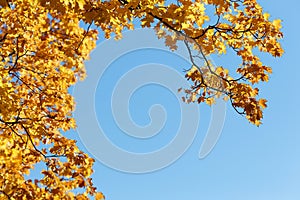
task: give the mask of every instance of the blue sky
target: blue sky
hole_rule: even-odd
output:
[[[227,108],[225,121],[221,136],[212,152],[202,160],[198,158],[199,150],[208,128],[212,110],[206,105],[200,105],[200,120],[197,134],[188,150],[175,162],[167,167],[153,172],[136,174],[121,172],[105,165],[97,160],[95,164],[94,183],[105,195],[108,200],[154,200],[179,200],[183,199],[228,200],[264,200],[268,199],[277,200],[287,199],[292,200],[300,200],[300,133],[299,82],[298,51],[299,41],[298,18],[296,14],[300,11],[300,4],[297,0],[275,1],[260,1],[265,11],[271,13],[272,19],[281,18],[283,22],[283,28],[284,38],[282,42],[285,53],[282,58],[262,57],[265,64],[272,66],[273,72],[268,83],[260,85],[260,96],[268,99],[268,107],[264,112],[263,125],[258,128],[249,123],[245,118],[240,116],[228,105]],[[180,113],[176,96],[166,88],[155,84],[150,84],[140,88],[133,93],[129,101],[129,111],[134,122],[140,126],[144,126],[151,122],[147,113],[152,104],[162,104],[167,114],[165,124],[158,134],[148,139],[137,139],[123,133],[113,120],[109,99],[112,94],[114,85],[118,82],[120,78],[134,66],[150,63],[166,65],[177,69],[180,74],[187,63],[182,59],[162,50],[144,49],[131,52],[120,56],[112,62],[100,81],[95,93],[95,109],[98,119],[107,137],[117,146],[128,151],[143,153],[157,150],[170,142],[175,136],[180,123]],[[216,58],[215,62],[225,62],[224,65],[233,62],[231,56],[223,59]],[[74,132],[74,136],[78,141],[79,146],[88,152],[85,146]],[[106,49],[107,54],[112,53],[117,49]],[[88,80],[91,75],[88,68]],[[193,118],[189,119],[193,124]],[[119,162],[127,162],[123,160]]]

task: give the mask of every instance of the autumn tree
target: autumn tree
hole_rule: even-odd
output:
[[[96,45],[98,31],[104,31],[106,39],[112,35],[118,39],[122,37],[121,32],[125,29],[134,29],[133,19],[139,19],[142,27],[154,27],[159,38],[163,38],[171,50],[175,50],[178,41],[184,42],[190,55],[191,66],[181,66],[190,68],[185,75],[191,83],[191,87],[183,90],[186,94],[185,101],[212,104],[216,98],[221,97],[230,101],[234,109],[240,114],[245,115],[250,122],[260,125],[262,117],[262,109],[266,107],[266,99],[258,99],[259,89],[254,85],[268,80],[271,68],[263,64],[255,51],[267,52],[273,56],[281,56],[283,51],[278,41],[282,37],[280,20],[271,21],[269,13],[264,13],[262,7],[254,0],[179,0],[169,3],[163,0],[116,0],[108,1],[86,0],[0,0],[0,167],[0,199],[87,199],[93,196],[97,199],[105,198],[102,193],[97,192],[90,177],[94,160],[76,146],[76,141],[66,137],[65,131],[76,127],[72,114],[74,107],[74,100],[67,89],[85,76],[84,61],[88,59],[91,51]],[[229,71],[226,65],[214,67],[208,56],[215,54],[225,55],[227,51],[234,51],[241,62],[235,71]],[[44,168],[41,172],[42,177],[32,180],[29,175],[37,163],[44,163]],[[86,28],[80,27],[80,22],[86,24]],[[213,11],[210,17],[206,9]],[[200,66],[198,59],[205,63]]]

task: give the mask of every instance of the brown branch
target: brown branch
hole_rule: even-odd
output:
[[[88,33],[91,26],[93,22],[93,19],[92,21],[87,28],[87,30],[85,32],[83,37],[79,43],[76,49],[75,48],[76,53],[82,44]]]
[[[22,128],[23,128],[26,133],[26,135],[27,135],[30,142],[33,146],[34,149],[44,157],[45,160],[47,158],[45,154],[40,151],[35,145],[32,138],[31,137],[29,130],[24,126],[25,125],[21,123]]]
[[[237,113],[241,115],[245,115],[245,110],[244,112],[240,112],[233,104],[234,104],[232,97],[234,95],[230,95],[230,101],[232,106]]]
[[[4,35],[0,40],[0,42],[3,42],[6,38],[6,37],[8,34],[9,33],[5,33]]]
[[[54,155],[56,154],[50,155],[46,155],[38,149],[34,143],[29,131],[24,125],[25,124],[21,124],[22,127],[26,133],[26,135],[27,135],[30,142],[33,146],[33,147],[35,150],[36,151],[44,157],[44,159],[52,157],[65,157],[65,155]]]
[[[11,7],[9,3],[9,0],[6,0],[7,5],[11,10]]]

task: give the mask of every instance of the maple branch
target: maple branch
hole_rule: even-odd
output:
[[[151,13],[148,14],[150,15],[161,22],[168,28],[185,37],[186,38],[192,39],[198,47],[203,59],[204,59],[207,66],[210,72],[210,73],[223,80],[227,82],[231,85],[231,84],[228,79],[225,78],[217,74],[213,71],[207,58],[206,57],[205,53],[203,52],[202,47],[196,40],[205,35],[206,32],[210,29],[215,29],[218,31],[216,28],[217,24],[218,24],[220,19],[220,15],[218,15],[218,18],[216,23],[212,27],[211,25],[203,31],[201,35],[194,37],[192,37],[184,33],[180,30],[175,29],[173,26],[163,20],[163,18],[157,16]],[[203,85],[208,88],[218,92],[220,92],[227,95],[229,94],[228,92],[223,90],[224,89],[220,89],[209,86],[208,85],[204,83],[203,74],[203,73],[200,68],[195,62],[192,55],[190,48],[188,44],[187,39],[185,39],[184,42],[188,50],[189,56],[192,63],[198,69],[200,74],[201,74],[201,80],[199,84],[193,89],[196,89],[197,87],[201,87],[201,85]],[[220,83],[221,85],[223,84],[221,83]]]
[[[194,66],[197,67],[197,68],[199,71],[201,75],[202,80],[203,82],[203,73],[201,69],[195,62],[190,48],[187,41],[185,39],[184,41],[185,46],[186,45],[189,55],[191,61]]]
[[[179,33],[184,34],[182,31],[183,30],[178,30],[176,29],[170,24],[164,21],[162,17],[157,16],[150,12],[148,14],[154,18],[158,20],[162,23],[168,28],[176,32],[181,32]],[[189,38],[194,39],[195,39],[195,40],[200,38],[204,36],[208,30],[212,29],[216,29],[216,27],[218,24],[220,20],[220,15],[218,15],[218,18],[215,24],[214,25],[210,25],[205,29],[203,30],[202,28],[202,33],[200,35],[193,37],[189,36]]]
[[[181,34],[181,31],[176,29],[168,23],[163,20],[163,18],[155,15],[150,12],[148,14],[154,18],[158,20],[162,23],[168,28],[176,32],[180,32]]]
[[[16,121],[18,120],[12,122],[8,121],[8,122],[1,119],[0,118],[0,122],[1,122],[7,125],[12,125],[20,123],[18,122],[20,121]]]
[[[9,0],[6,0],[7,5],[11,10],[11,7],[9,3]]]
[[[33,92],[35,93],[34,89],[32,89],[30,85],[25,82],[20,78],[18,74],[16,74],[15,69],[17,69],[18,61],[23,57],[27,55],[28,51],[29,50],[25,50],[25,52],[21,55],[19,55],[19,37],[21,36],[17,36],[16,39],[16,50],[12,50],[14,51],[8,55],[11,56],[14,54],[16,54],[16,56],[15,60],[13,64],[13,67],[12,65],[10,69],[9,67],[8,74],[9,74],[16,78],[26,86]],[[37,89],[41,92],[43,91],[38,87],[35,88]],[[11,72],[12,71],[14,72]]]
[[[25,142],[23,138],[21,137],[23,136],[18,133],[17,134],[17,130],[16,132],[11,126],[9,128],[19,137],[20,137],[23,143],[26,143],[25,146],[27,146],[28,141],[28,137],[26,142]]]
[[[202,86],[203,86],[212,90],[217,91],[215,92],[220,92],[224,94],[228,95],[228,92],[224,90],[219,89],[214,87],[212,87],[208,85],[204,82],[203,73],[201,69],[195,62],[192,55],[191,50],[188,44],[187,40],[184,40],[184,42],[187,48],[190,58],[191,61],[194,66],[197,67],[198,70],[201,75],[201,79],[200,83],[194,86],[192,86],[192,89],[195,91]],[[205,59],[206,58],[201,57],[201,59]],[[210,98],[208,97],[207,97],[205,98]],[[213,97],[212,95],[211,97]]]
[[[8,34],[9,33],[5,33],[4,35],[0,40],[0,42],[3,42],[6,38],[6,37]]]
[[[212,29],[216,29],[217,24],[218,24],[220,19],[220,15],[218,15],[218,18],[216,23],[214,24],[216,25],[210,25],[205,29],[203,30],[202,28],[202,33],[199,35],[195,37],[190,37],[190,38],[195,40],[200,38],[204,36],[207,32],[207,31]]]
[[[24,125],[24,124],[21,123],[22,128],[23,128],[26,133],[26,135],[27,135],[30,142],[33,146],[33,147],[35,150],[36,151],[44,157],[44,159],[48,158],[61,157],[67,157],[64,155],[54,155],[56,154],[50,155],[46,155],[38,149],[34,143],[29,131]]]
[[[35,145],[32,138],[31,137],[31,136],[28,129],[24,126],[25,125],[21,123],[22,128],[23,128],[26,133],[26,135],[27,135],[29,140],[33,146],[34,149],[44,157],[45,160],[47,158],[45,154],[40,151]]]
[[[222,31],[227,32],[231,32],[236,34],[241,33],[243,34],[247,32],[250,32],[253,25],[254,24],[250,23],[250,26],[247,28],[243,30],[234,30],[234,26],[233,28],[223,28],[215,26],[214,28],[218,31],[220,32]],[[247,20],[251,20],[250,18]],[[242,38],[242,37],[243,36],[239,37]]]
[[[151,16],[157,19],[170,29],[180,34],[193,40],[198,47],[202,55],[202,59],[204,59],[211,73],[216,76],[227,82],[231,85],[231,83],[229,82],[238,81],[246,77],[244,75],[237,79],[231,80],[225,79],[227,78],[222,77],[217,74],[212,70],[210,65],[202,49],[202,46],[195,40],[198,39],[204,36],[208,30],[212,29],[216,29],[217,32],[220,32],[220,30],[227,31],[227,32],[240,33],[250,32],[253,24],[251,22],[249,27],[250,28],[248,28],[244,30],[240,30],[236,31],[231,28],[231,29],[220,28],[216,26],[219,23],[220,19],[220,15],[218,15],[218,18],[216,23],[214,24],[216,25],[209,25],[208,28],[204,29],[204,31],[199,35],[195,37],[188,36],[188,35],[176,29],[172,26],[164,21],[163,18],[156,16],[151,13],[149,13]],[[203,76],[203,74],[199,67],[195,64],[194,60],[191,55],[191,52],[185,41],[185,43],[189,52],[191,62],[192,62],[195,67],[197,67],[201,75]]]
[[[20,35],[19,35],[15,38],[16,40],[16,50],[12,50],[14,51],[8,55],[11,55],[16,54],[16,57],[13,65],[8,71],[9,74],[15,77],[31,90],[32,92],[36,92],[28,85],[30,84],[25,83],[16,73],[15,71],[11,72],[12,70],[16,69],[18,62],[21,58],[27,55],[28,50],[24,50],[26,51],[21,55],[19,55],[19,39]],[[38,90],[43,91],[40,88],[36,87]]]
[[[232,106],[237,113],[241,115],[245,115],[245,111],[241,112],[238,110],[234,104],[233,100],[232,96],[233,98],[233,95],[230,95],[230,101]]]
[[[230,85],[234,82],[238,82],[238,81],[246,78],[246,72],[240,77],[236,79],[229,80],[223,76],[219,75],[213,70],[211,65],[205,54],[201,45],[196,41],[205,35],[209,30],[214,29],[215,31],[212,37],[216,37],[216,34],[219,33],[221,37],[224,37],[223,34],[228,34],[227,35],[231,33],[233,38],[240,39],[240,40],[245,37],[245,33],[251,33],[257,40],[258,38],[252,32],[251,30],[253,26],[253,22],[250,22],[248,28],[247,26],[243,29],[236,30],[236,26],[234,25],[229,28],[223,28],[219,26],[221,15],[217,13],[217,19],[214,25],[209,25],[207,28],[203,29],[201,34],[196,36],[192,36],[185,33],[183,29],[179,30],[175,28],[175,24],[170,24],[164,20],[164,18],[156,15],[151,12],[146,13],[161,23],[168,29],[180,35],[185,37],[184,42],[187,48],[189,54],[190,60],[192,63],[198,70],[201,76],[201,80],[195,82],[201,82],[193,87],[191,91],[198,93],[199,88],[204,87],[214,91],[219,92],[225,95],[229,96],[230,100],[231,100],[231,104],[235,111],[240,114],[245,114],[245,112],[240,112],[235,106],[233,100],[233,95],[232,91],[226,91],[223,85],[222,80]],[[219,85],[217,83],[217,87],[207,85],[204,81],[204,75],[200,67],[195,63],[194,56],[204,60],[209,71],[212,75],[217,77],[220,80]],[[197,55],[197,56],[192,55],[191,49],[188,44],[188,39],[192,40],[198,48],[201,55],[201,58]],[[129,2],[120,0],[118,1],[123,5]],[[215,96],[217,94],[214,94],[209,97],[204,97],[204,99],[210,98]],[[239,0],[234,0],[230,2],[242,2]],[[238,52],[234,47],[229,45],[232,49]],[[250,18],[247,20],[251,20]]]
[[[217,74],[213,71],[207,58],[204,52],[203,51],[202,47],[199,43],[195,41],[196,44],[199,49],[200,52],[203,58],[204,59],[207,66],[210,72],[217,77],[229,83],[230,85],[230,82],[228,81],[229,80]]]
[[[93,20],[92,20],[88,27],[87,28],[87,29],[84,34],[83,38],[82,38],[77,47],[77,48],[75,49],[76,53],[82,44],[88,33],[91,26],[92,26]]]

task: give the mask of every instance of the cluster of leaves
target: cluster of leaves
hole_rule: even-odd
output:
[[[82,17],[71,9],[65,9],[63,13],[57,9],[47,6],[47,2],[37,1],[1,1],[0,18],[0,116],[0,199],[7,198],[14,199],[88,199],[88,195],[95,196],[99,199],[103,198],[102,193],[96,193],[96,189],[93,185],[90,177],[94,160],[78,149],[74,140],[69,139],[62,135],[61,131],[66,131],[75,127],[75,122],[72,116],[74,105],[73,98],[68,92],[68,88],[75,83],[78,78],[84,78],[85,71],[83,61],[87,59],[90,51],[94,48],[97,37],[97,31],[80,29],[79,22]],[[29,174],[37,163],[45,163],[44,168],[41,172],[42,178],[33,180],[24,176]],[[85,188],[76,194],[71,191],[77,188]]]
[[[262,12],[262,8],[253,0],[178,0],[175,4],[160,0],[113,0],[109,1],[85,0],[0,0],[0,149],[0,198],[15,199],[87,199],[93,196],[97,199],[105,198],[101,192],[97,192],[90,177],[94,160],[77,148],[76,141],[67,138],[62,132],[75,128],[75,121],[72,116],[74,108],[74,100],[68,92],[69,87],[85,77],[84,61],[95,46],[98,32],[91,25],[101,28],[107,39],[113,34],[120,40],[122,29],[134,29],[133,20],[140,19],[142,27],[154,26],[159,37],[165,38],[167,46],[174,50],[178,41],[184,41],[188,49],[193,67],[187,72],[186,77],[193,82],[192,88],[185,90],[188,102],[205,102],[212,105],[215,98],[226,95],[238,112],[246,115],[249,120],[258,125],[262,117],[262,108],[266,107],[266,100],[256,98],[259,90],[251,85],[262,81],[267,81],[271,68],[263,65],[252,50],[257,47],[260,51],[267,52],[274,56],[281,56],[283,52],[278,41],[282,36],[279,20],[269,21],[269,15]],[[236,79],[232,78],[224,67],[213,67],[207,56],[215,53],[224,54],[230,47],[243,60],[237,71],[242,77]],[[38,163],[44,163],[45,167],[41,172],[42,178],[30,179],[30,173]],[[205,10],[207,5],[214,6],[216,21],[209,25],[210,19]],[[203,66],[198,66],[194,59],[199,58],[205,61]],[[80,22],[88,24],[86,30],[80,26]],[[193,51],[199,52],[194,56]]]
[[[252,123],[259,126],[263,116],[262,111],[266,106],[267,99],[258,99],[258,93],[259,89],[255,87],[255,84],[268,81],[272,69],[261,62],[259,56],[254,53],[256,51],[265,52],[277,57],[283,55],[283,50],[280,45],[279,41],[283,36],[281,30],[281,20],[277,19],[272,21],[269,20],[270,14],[264,12],[261,6],[254,0],[212,0],[192,1],[178,0],[177,4],[173,4],[169,6],[159,5],[156,12],[149,11],[149,15],[142,19],[142,24],[146,26],[150,26],[150,22],[155,23],[155,27],[159,38],[165,38],[165,43],[173,50],[177,49],[176,41],[183,41],[187,47],[192,65],[186,74],[187,79],[192,81],[191,88],[183,90],[187,95],[182,99],[188,103],[193,102],[205,102],[210,105],[215,102],[215,99],[223,96],[224,100],[230,100],[233,107],[239,114],[244,115]],[[210,56],[214,54],[220,55],[225,54],[228,50],[232,50],[241,61],[241,64],[235,68],[235,72],[231,72],[224,66],[213,66]],[[205,11],[206,7],[214,10],[214,19],[210,19]],[[234,78],[235,73],[238,77]]]
[[[255,87],[255,84],[268,81],[272,69],[261,62],[259,56],[255,54],[255,50],[268,53],[275,57],[279,57],[284,53],[279,41],[283,36],[281,30],[281,20],[277,19],[270,22],[270,14],[263,12],[262,7],[258,4],[256,0],[178,0],[174,3],[166,5],[166,2],[162,0],[146,1],[130,0],[131,1],[119,0],[123,7],[131,11],[132,15],[125,15],[140,18],[142,27],[154,27],[159,38],[164,38],[166,46],[170,47],[171,50],[177,50],[177,41],[183,41],[188,49],[190,56],[190,60],[192,64],[186,75],[187,79],[192,81],[191,88],[183,90],[187,96],[183,98],[187,103],[194,102],[205,102],[210,105],[214,103],[216,98],[223,96],[225,100],[230,100],[233,107],[239,114],[244,115],[252,123],[259,126],[263,116],[262,111],[266,106],[267,99],[258,99],[258,93],[259,89]],[[210,55],[216,54],[223,55],[229,50],[233,50],[241,61],[239,66],[235,67],[235,72],[229,73],[228,67],[222,66],[214,67],[210,59]],[[208,15],[207,8],[214,11],[211,17]],[[197,64],[200,59],[202,64]],[[126,19],[130,22],[130,17]],[[237,73],[238,77],[234,78]]]

